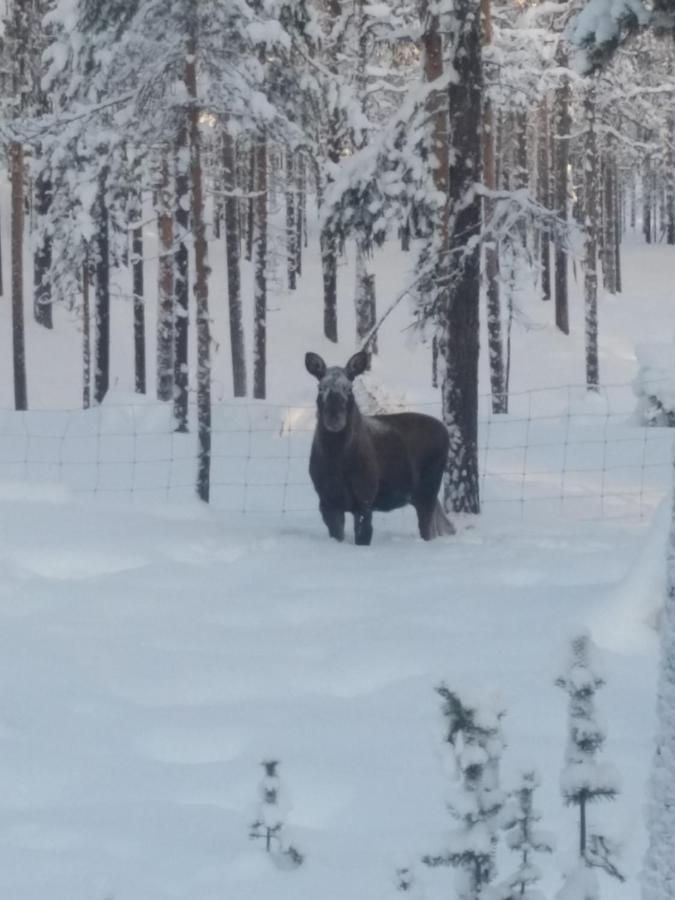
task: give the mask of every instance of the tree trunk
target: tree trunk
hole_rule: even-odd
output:
[[[449,429],[451,445],[448,461],[448,477],[445,487],[445,499],[455,512],[480,513],[478,461],[478,368],[479,342],[480,255],[481,203],[474,186],[482,175],[481,121],[482,99],[482,68],[479,8],[476,0],[457,0],[449,18],[450,46],[454,48],[453,63],[458,77],[449,84],[450,133],[453,137],[454,152],[449,174],[450,222],[449,244],[453,273],[450,283],[441,347],[445,365],[442,384],[443,418]]]
[[[356,277],[355,304],[356,318],[356,334],[357,346],[361,346],[366,338],[370,334],[376,323],[375,275],[369,269],[368,253],[364,246],[361,238],[357,234],[355,247]],[[377,353],[377,336],[374,332],[368,344],[368,348],[371,353]]]
[[[290,290],[295,290],[297,286],[297,253],[296,242],[297,238],[296,209],[296,198],[293,159],[292,151],[288,149],[286,153],[286,248],[287,270],[287,283]]]
[[[571,130],[570,103],[570,87],[568,77],[562,75],[562,81],[555,91],[554,112],[555,185],[554,190],[555,208],[560,219],[566,224],[568,220],[568,184],[569,138]],[[564,241],[565,238],[561,235],[555,239],[555,319],[557,327],[565,334],[569,334],[567,251]],[[567,60],[563,50],[558,59],[560,65],[566,66]]]
[[[233,381],[233,393],[236,398],[246,396],[247,388],[247,381],[241,288],[240,256],[241,252],[239,211],[238,199],[234,193],[236,186],[236,167],[234,139],[226,130],[223,136],[223,157],[224,179],[226,195],[224,202],[224,221],[227,267],[229,320]]]
[[[11,192],[11,245],[13,367],[15,410],[28,410],[27,388],[24,316],[23,269],[24,207],[24,157],[22,144],[12,143],[9,148]]]
[[[249,146],[248,159],[248,191],[249,195],[247,207],[247,211],[246,224],[247,228],[246,235],[246,261],[251,261],[253,257],[253,248],[255,228],[255,196],[254,198],[256,175],[256,143],[252,141]]]
[[[613,160],[611,152],[607,152],[604,157],[603,176],[603,204],[604,218],[603,251],[603,284],[606,291],[611,294],[616,294],[616,267],[615,226],[616,225],[614,196],[612,172]]]
[[[135,393],[146,394],[145,312],[144,295],[143,229],[141,223],[132,231],[132,266],[134,317],[134,351]],[[139,215],[143,210],[139,208]]]
[[[323,281],[324,319],[324,336],[335,343],[338,339],[337,298],[337,264],[338,244],[336,235],[329,225],[325,224],[321,230],[320,241]],[[334,165],[338,165],[340,158],[339,135],[339,112],[333,107],[328,118],[327,150],[328,160]],[[335,24],[342,14],[342,0],[328,0],[328,14]],[[329,67],[337,76],[337,62],[332,52]],[[329,174],[328,181],[332,180]]]
[[[301,155],[298,155],[295,166],[296,174],[297,196],[296,209],[296,231],[295,246],[296,250],[295,271],[298,277],[302,275],[302,264],[303,232],[305,224],[306,214],[306,194],[305,183],[306,173],[304,161]]]
[[[585,211],[584,272],[586,385],[589,390],[597,391],[599,384],[598,331],[597,291],[598,283],[597,271],[598,195],[598,178],[599,168],[596,119],[596,83],[594,79],[587,88],[584,100],[585,123],[586,129],[584,143],[584,203]]]
[[[648,156],[643,162],[642,187],[643,230],[644,237],[647,244],[652,244],[652,201],[651,166],[651,162]]]
[[[90,284],[89,265],[86,261],[82,268],[82,319],[83,341],[82,347],[83,403],[83,409],[89,409],[91,405],[91,326],[90,303]]]
[[[545,96],[541,103],[538,118],[539,130],[537,148],[537,191],[539,203],[547,209],[551,209],[549,156],[550,150],[549,117],[548,103]],[[540,232],[541,295],[543,300],[547,301],[551,299],[551,272],[550,237],[548,229],[544,227]]]
[[[161,182],[158,201],[158,226],[160,249],[158,269],[157,361],[157,396],[159,400],[168,401],[173,398],[175,341],[174,282],[173,237],[173,222],[169,184],[169,168],[168,159],[164,156],[161,163]]]
[[[107,189],[108,169],[104,165],[99,175],[98,191],[96,199],[96,213],[95,217],[96,227],[95,243],[96,251],[95,274],[95,360],[94,399],[97,404],[101,404],[109,389],[110,363],[110,297],[109,218],[107,198]]]
[[[40,243],[35,249],[34,260],[34,318],[37,323],[48,329],[53,329],[53,317],[51,289],[52,242],[49,234],[43,232]],[[50,210],[52,196],[52,184],[44,169],[40,166],[35,182],[35,211],[43,223]],[[36,151],[38,166],[40,163],[40,154]]]
[[[266,399],[266,327],[267,297],[267,139],[265,134],[260,134],[255,150],[256,166],[256,193],[254,256],[254,348],[253,395],[255,399]]]
[[[499,278],[499,250],[495,236],[485,244],[485,271],[487,302],[487,324],[492,410],[496,415],[508,412],[508,399],[506,391],[504,353]],[[484,182],[487,189],[493,191],[497,189],[496,180],[493,109],[490,98],[486,95],[483,100],[482,143]],[[481,0],[482,32],[483,45],[489,45],[492,40],[492,29],[490,0]],[[494,201],[486,198],[483,205],[484,221],[489,225],[494,214]]]
[[[175,313],[174,386],[173,391],[175,430],[182,433],[188,432],[188,393],[189,379],[188,356],[189,304],[189,254],[188,247],[190,192],[189,165],[186,160],[187,146],[187,129],[181,126],[177,141],[175,161],[174,254],[174,309]]]
[[[197,340],[197,398],[198,456],[197,492],[201,501],[208,502],[210,497],[211,439],[211,396],[210,325],[209,310],[207,244],[202,181],[201,140],[199,126],[199,108],[197,102],[196,46],[193,38],[187,42],[185,78],[187,92],[191,101],[189,121],[191,203],[194,241],[195,269],[195,293]]]

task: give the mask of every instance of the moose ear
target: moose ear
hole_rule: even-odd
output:
[[[317,354],[309,351],[305,356],[305,367],[309,373],[319,380],[323,378],[327,369],[326,364],[322,358]]]
[[[369,356],[367,352],[363,350],[353,355],[346,364],[345,371],[348,378],[353,381],[358,376],[362,374],[369,367]]]

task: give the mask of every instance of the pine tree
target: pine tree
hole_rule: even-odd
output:
[[[571,642],[571,651],[567,671],[555,682],[569,695],[568,738],[564,767],[561,778],[561,791],[565,803],[579,809],[578,867],[568,874],[565,885],[558,895],[559,900],[585,900],[599,894],[594,869],[599,868],[616,878],[624,880],[615,863],[616,847],[595,828],[590,828],[588,822],[588,806],[600,800],[614,800],[619,792],[618,776],[613,766],[597,759],[604,745],[606,734],[604,727],[599,723],[595,705],[595,692],[605,683],[598,671],[595,659],[595,648],[588,634],[582,633]]]
[[[499,822],[505,799],[499,783],[499,765],[504,744],[501,732],[502,709],[494,704],[466,703],[444,685],[436,689],[443,700],[443,713],[447,723],[447,741],[452,747],[461,780],[461,790],[449,805],[450,814],[459,824],[449,837],[447,850],[438,855],[424,857],[423,861],[430,866],[451,866],[457,869],[457,900],[481,900],[488,886],[494,882],[496,875],[496,855]]]
[[[286,843],[284,837],[284,821],[287,810],[287,804],[281,784],[278,771],[280,763],[276,760],[267,760],[262,762],[264,775],[260,785],[260,802],[259,815],[250,828],[250,839],[262,841],[266,851],[280,868],[290,869],[299,867],[304,861],[303,855],[292,845]]]
[[[599,381],[598,330],[598,298],[597,251],[598,219],[597,215],[598,195],[598,174],[599,166],[597,140],[596,107],[596,84],[592,80],[586,88],[584,101],[585,125],[584,157],[583,161],[584,179],[584,231],[585,235],[584,258],[585,333],[586,385],[589,390],[598,390]]]
[[[502,825],[506,831],[506,842],[508,847],[520,856],[520,864],[518,868],[498,890],[500,900],[543,900],[543,894],[535,887],[541,878],[541,872],[534,860],[538,854],[551,853],[554,848],[554,840],[550,834],[539,829],[537,825],[541,817],[534,807],[534,792],[540,784],[540,778],[534,770],[522,772],[518,783],[511,797],[511,804],[506,806]]]

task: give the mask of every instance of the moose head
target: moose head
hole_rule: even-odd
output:
[[[308,352],[305,357],[306,370],[318,380],[318,389],[317,406],[319,423],[325,430],[335,433],[342,432],[347,427],[355,407],[355,401],[353,393],[353,382],[356,377],[364,372],[368,366],[368,354],[364,351],[359,351],[350,358],[344,368],[337,366],[327,367],[322,357],[315,353]]]

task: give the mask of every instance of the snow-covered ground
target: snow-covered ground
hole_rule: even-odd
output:
[[[653,739],[658,608],[662,598],[671,432],[634,426],[636,343],[670,340],[675,330],[672,247],[644,247],[628,235],[622,296],[600,300],[601,396],[587,398],[583,383],[583,313],[575,292],[569,339],[554,331],[552,307],[524,291],[513,333],[512,416],[492,420],[483,401],[481,435],[485,514],[478,523],[460,523],[458,537],[424,545],[409,511],[376,518],[373,546],[335,545],[325,535],[305,473],[315,385],[302,366],[305,350],[319,351],[330,362],[344,362],[354,349],[351,260],[340,264],[340,346],[322,340],[318,256],[308,253],[298,293],[291,296],[273,279],[269,306],[269,403],[231,403],[222,247],[211,244],[215,414],[214,505],[207,510],[193,501],[194,443],[171,432],[167,408],[131,397],[131,306],[122,283],[113,306],[112,394],[103,409],[80,413],[79,408],[81,338],[74,313],[57,309],[53,334],[28,323],[29,415],[12,413],[9,302],[0,303],[0,898],[11,900],[387,900],[396,894],[396,869],[414,867],[419,900],[451,898],[452,872],[424,869],[420,857],[443,850],[450,779],[436,687],[441,681],[458,690],[498,691],[507,710],[503,787],[525,766],[537,766],[543,782],[538,803],[560,849],[543,863],[547,896],[552,897],[576,845],[573,813],[562,808],[558,783],[566,737],[566,697],[553,683],[566,659],[568,637],[587,626],[598,644],[608,683],[597,698],[608,725],[607,755],[623,777],[620,799],[594,811],[625,846],[626,885],[603,883],[603,897],[637,900],[645,837],[643,809]],[[411,338],[405,301],[384,324],[370,386],[383,401],[435,411],[439,395],[429,387],[429,351]],[[299,870],[281,871],[250,836],[264,759],[279,758],[281,779],[290,801],[285,836],[307,856]],[[376,256],[380,309],[401,290],[412,259],[391,244]],[[508,875],[517,863],[501,850],[500,872]],[[152,307],[149,303],[149,360],[153,360]],[[149,246],[148,283],[155,277]]]
[[[645,843],[642,809],[652,743],[656,650],[654,620],[661,596],[666,509],[647,530],[607,524],[518,526],[489,516],[478,526],[427,546],[416,537],[412,519],[379,516],[371,548],[330,542],[318,519],[230,517],[192,504],[139,508],[73,500],[64,489],[12,484],[0,487],[0,686],[0,895],[15,900],[214,900],[218,898],[294,900],[376,900],[395,897],[395,869],[413,865],[425,899],[451,897],[452,872],[423,869],[420,855],[441,851],[450,820],[443,806],[450,786],[436,686],[442,681],[456,689],[498,691],[507,709],[504,787],[521,767],[534,764],[542,774],[542,824],[558,834],[559,852],[544,862],[548,895],[560,884],[560,869],[575,848],[573,814],[562,809],[558,783],[566,736],[566,696],[552,684],[565,662],[567,637],[587,625],[600,648],[608,682],[597,698],[608,725],[607,755],[622,773],[623,794],[599,814],[625,846],[626,886],[606,885],[603,896],[638,900],[637,876]],[[300,870],[280,871],[248,835],[256,816],[261,762],[269,757],[281,760],[280,775],[290,800],[286,837],[307,856]],[[503,851],[503,875],[516,865]]]

